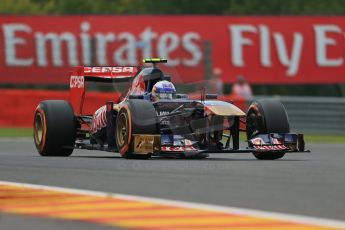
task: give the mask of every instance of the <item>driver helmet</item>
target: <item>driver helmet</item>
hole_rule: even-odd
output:
[[[174,86],[171,82],[164,80],[162,81],[160,81],[155,84],[152,89],[152,101],[155,101],[163,99],[172,99],[174,94],[176,93],[176,90]]]

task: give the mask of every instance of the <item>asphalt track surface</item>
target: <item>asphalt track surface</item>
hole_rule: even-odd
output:
[[[150,160],[127,160],[120,158],[118,154],[95,151],[76,150],[71,157],[39,157],[32,141],[27,139],[0,139],[0,180],[101,191],[151,197],[236,207],[332,219],[345,221],[345,144],[310,144],[306,146],[313,153],[294,153],[286,155],[283,159],[274,161],[258,161],[250,154],[212,154],[209,158],[201,160],[186,160],[154,158]],[[4,214],[0,214],[0,223],[1,229],[108,229],[108,227],[83,223]]]

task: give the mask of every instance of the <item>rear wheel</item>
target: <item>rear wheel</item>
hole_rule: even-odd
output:
[[[72,154],[75,142],[76,134],[76,124],[73,111],[71,107],[67,101],[59,100],[49,100],[45,101],[42,101],[38,106],[35,111],[34,120],[34,139],[36,147],[38,151],[41,156],[68,156]]]
[[[262,100],[258,100],[252,103],[249,108],[247,112],[246,125],[247,134],[247,138],[249,139],[253,138],[256,134],[275,133],[287,133],[290,131],[287,113],[283,105],[278,101],[270,99],[266,99]],[[285,152],[253,152],[253,154],[257,159],[264,160],[273,160],[281,158],[285,155]]]
[[[137,99],[133,99],[127,101],[126,105],[121,108],[117,116],[116,123],[116,143],[119,151],[121,155],[125,158],[146,159],[151,157],[151,153],[145,154],[137,154],[133,153],[134,134],[157,134],[157,127],[156,112],[151,102],[143,100]]]

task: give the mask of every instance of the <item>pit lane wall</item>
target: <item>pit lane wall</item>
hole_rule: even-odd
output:
[[[1,89],[0,94],[0,106],[1,110],[0,117],[0,127],[32,127],[33,124],[34,112],[36,108],[40,101],[45,100],[69,100],[69,91],[60,91],[38,90],[12,90]],[[84,110],[85,114],[93,114],[96,109],[105,104],[106,101],[110,100],[115,101],[120,95],[117,93],[108,93],[92,92],[88,92],[85,97]]]
[[[269,16],[108,16],[16,16],[2,15],[0,19],[0,83],[29,84],[65,84],[71,66],[84,65],[111,66],[132,66],[141,65],[141,58],[156,57],[166,58],[170,61],[165,66],[174,76],[174,81],[178,83],[197,82],[204,79],[205,58],[203,42],[208,40],[211,45],[211,58],[213,66],[223,69],[222,81],[230,84],[239,75],[245,75],[250,84],[324,84],[345,83],[345,42],[344,38],[345,26],[345,16],[281,16],[277,17]]]

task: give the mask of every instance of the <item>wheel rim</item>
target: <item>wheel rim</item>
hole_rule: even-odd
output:
[[[117,131],[116,136],[118,145],[121,146],[125,145],[127,143],[128,135],[128,126],[127,128],[128,123],[128,119],[126,114],[125,113],[121,113],[119,116],[117,127]]]
[[[34,128],[34,138],[37,145],[40,145],[42,143],[44,132],[44,124],[43,119],[40,113],[38,112],[37,112],[35,117]]]

